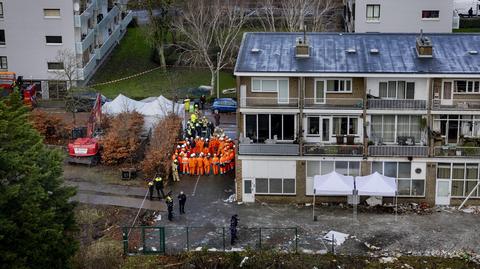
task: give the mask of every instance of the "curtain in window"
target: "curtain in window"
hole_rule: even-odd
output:
[[[397,162],[384,162],[384,175],[388,177],[392,177],[397,178]]]
[[[383,118],[383,142],[394,142],[395,140],[395,116],[393,115],[384,115]]]
[[[371,134],[374,141],[375,142],[379,142],[382,138],[382,120],[383,120],[381,115],[372,115],[371,118],[371,130],[372,134]]]
[[[383,163],[381,162],[372,162],[372,173],[377,172],[381,174],[383,174]]]
[[[450,164],[443,164],[439,163],[437,169],[437,178],[448,179],[450,179]]]
[[[388,96],[388,92],[387,90],[388,86],[387,82],[380,82],[379,85],[379,97],[382,98],[387,98]]]
[[[314,176],[319,174],[320,172],[320,161],[307,161],[307,177],[314,177]]]
[[[410,130],[409,132],[410,126],[410,116],[408,115],[399,115],[397,119],[397,136],[409,136],[410,134]]]
[[[332,172],[333,170],[334,172],[334,162],[332,161],[322,161],[321,164],[321,175],[324,175]]]
[[[465,165],[463,164],[453,164],[452,179],[464,179],[465,177],[464,173]]]
[[[413,136],[414,138],[416,143],[418,143],[420,141],[421,137],[421,130],[420,126],[421,116],[410,116],[410,136]]]
[[[335,164],[335,169],[337,173],[344,175],[348,175],[348,162],[346,161],[336,161]]]
[[[466,164],[466,179],[471,179],[478,180],[478,164]]]
[[[405,81],[398,81],[397,88],[397,99],[406,99],[406,98]]]

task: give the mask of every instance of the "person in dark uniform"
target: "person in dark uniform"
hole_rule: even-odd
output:
[[[237,214],[236,214],[231,217],[230,228],[231,241],[231,245],[234,245],[236,240],[238,239],[237,234],[237,228],[239,219]]]
[[[155,187],[157,191],[157,193],[159,200],[160,200],[165,197],[164,190],[163,192],[164,186],[162,177],[158,176],[154,179],[155,183]],[[162,197],[160,197],[160,196],[160,191],[162,195]]]
[[[153,200],[154,187],[154,183],[153,181],[149,181],[148,184],[149,192],[150,200]]]
[[[179,204],[179,213],[181,214],[185,214],[185,209],[184,211],[185,205],[187,198],[183,191],[182,190],[178,196]]]
[[[166,200],[167,207],[168,213],[168,220],[171,221],[173,220],[173,199],[171,197],[171,193],[168,193],[165,200]]]

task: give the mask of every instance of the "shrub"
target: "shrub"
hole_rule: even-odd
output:
[[[120,241],[112,240],[101,240],[93,242],[93,243],[77,253],[74,260],[74,268],[93,269],[101,269],[120,268],[120,266],[123,262],[122,254],[123,254],[122,246]]]
[[[50,144],[61,145],[65,144],[73,128],[73,125],[65,123],[60,117],[50,114],[40,110],[35,110],[31,112],[31,119],[33,126],[44,138],[45,143]]]

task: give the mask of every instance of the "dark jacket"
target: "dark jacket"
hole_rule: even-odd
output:
[[[178,194],[179,203],[185,203],[187,199],[186,195],[184,194],[180,194],[179,196]]]

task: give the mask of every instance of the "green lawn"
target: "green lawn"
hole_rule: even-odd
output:
[[[480,32],[480,28],[461,28],[459,29],[454,29],[453,32],[458,33],[476,33]]]
[[[184,97],[186,91],[181,89],[191,88],[210,84],[210,70],[202,68],[170,68],[167,73],[157,70],[134,78],[105,85],[94,86],[94,88],[102,93],[107,97],[112,98],[121,93],[135,99],[140,99],[151,96],[158,96],[162,94],[168,97],[172,97],[176,93],[180,99]],[[107,82],[136,74],[159,66],[151,60],[152,51],[145,39],[143,33],[144,29],[139,27],[137,28],[130,28],[118,47],[113,51],[110,57],[104,65],[99,69],[90,82],[91,86],[97,83]],[[225,71],[220,73],[220,89],[235,88],[235,79],[231,71]]]

